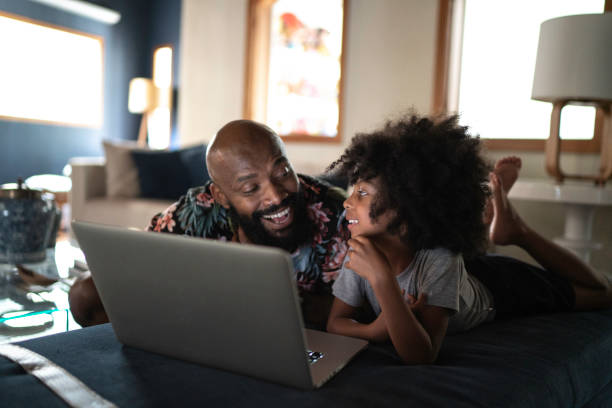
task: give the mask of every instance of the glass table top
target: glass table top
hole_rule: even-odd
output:
[[[66,238],[57,241],[55,248],[47,249],[47,256],[44,262],[33,264],[23,264],[20,268],[10,264],[0,264],[0,343],[14,342],[75,329],[82,327],[73,320],[69,309],[68,294],[70,287],[80,272],[79,268],[75,268],[75,261],[84,265],[84,254]]]

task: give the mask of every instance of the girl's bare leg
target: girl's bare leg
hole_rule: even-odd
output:
[[[568,278],[574,287],[576,295],[576,310],[587,310],[597,308],[612,307],[612,290],[607,278],[587,265],[574,254],[568,250],[543,237],[527,225],[515,211],[507,197],[507,193],[503,188],[502,179],[494,173],[490,174],[491,181],[493,212],[493,217],[490,227],[490,241],[497,245],[516,245],[525,250],[544,268]]]

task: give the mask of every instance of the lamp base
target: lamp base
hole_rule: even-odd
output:
[[[139,131],[137,142],[138,145],[144,147],[148,146],[147,145],[148,127],[148,112],[144,112],[142,116]]]
[[[612,176],[612,111],[610,102],[598,102],[597,106],[603,114],[603,125],[600,152],[600,166],[598,175],[589,175],[567,174],[562,171],[560,165],[560,159],[561,143],[560,134],[561,110],[570,101],[555,101],[553,105],[551,120],[550,134],[545,146],[546,166],[546,171],[560,183],[567,179],[593,180],[596,185],[604,185]]]

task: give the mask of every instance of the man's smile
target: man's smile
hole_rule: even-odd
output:
[[[291,207],[286,207],[283,209],[281,209],[273,213],[260,216],[265,223],[266,228],[274,230],[279,230],[283,229],[287,227],[292,224],[294,212]]]

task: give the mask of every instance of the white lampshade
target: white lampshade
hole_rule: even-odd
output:
[[[130,113],[142,113],[151,111],[155,106],[156,92],[152,80],[147,78],[138,77],[131,80],[129,86],[128,109]]]
[[[612,101],[612,13],[575,15],[551,19],[541,23],[539,42],[532,91],[532,99],[551,102],[557,101],[597,102]]]

